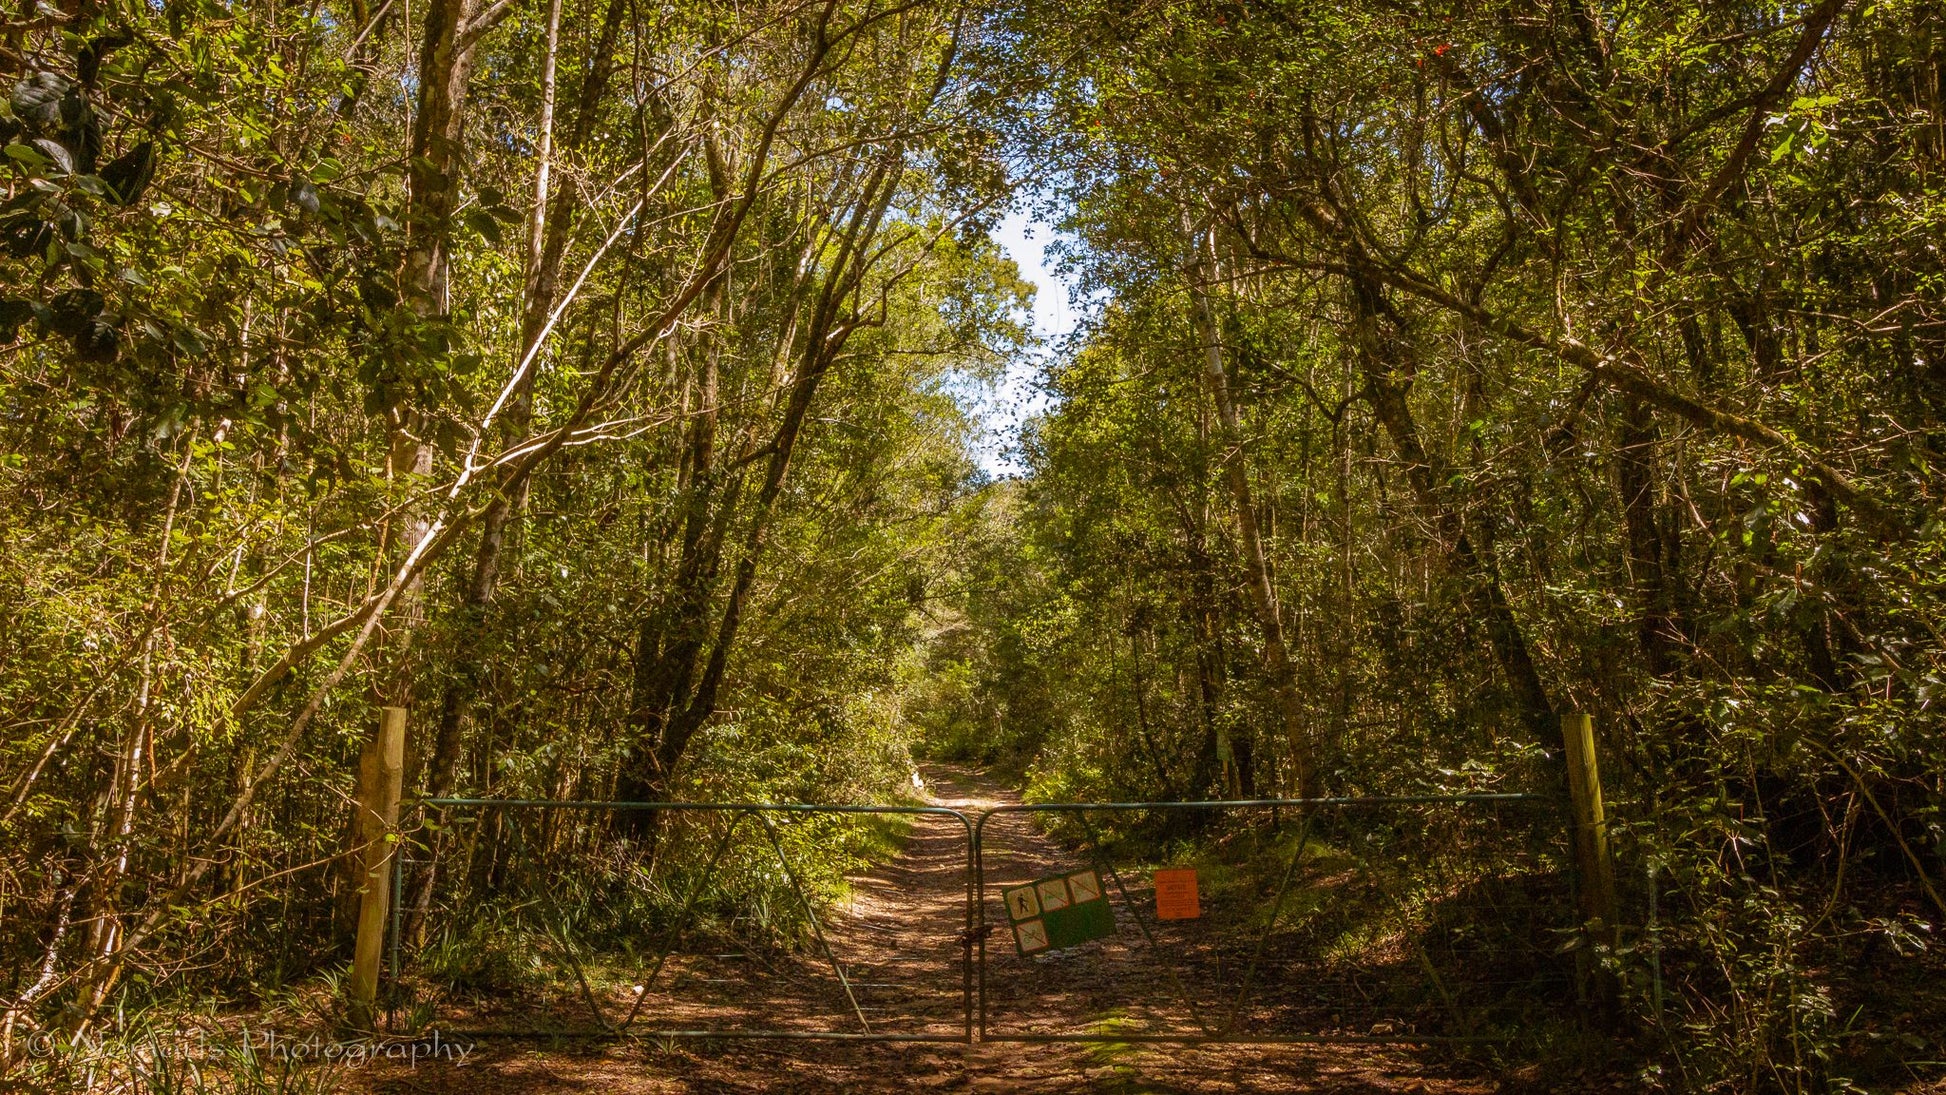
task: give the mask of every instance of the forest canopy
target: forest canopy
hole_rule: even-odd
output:
[[[1939,476],[1946,434],[1946,12],[1920,0],[1771,4],[1038,0],[529,0],[60,2],[0,17],[6,184],[0,240],[0,1057],[17,1057],[17,1031],[94,1023],[115,1000],[214,990],[241,1000],[345,962],[350,800],[378,707],[405,707],[407,797],[871,802],[902,794],[922,757],[993,765],[1042,799],[1186,799],[1559,789],[1564,714],[1594,714],[1610,786],[1627,933],[1607,961],[1628,1019],[1692,1082],[1804,1089],[1913,1058],[1924,1007],[1869,1008],[1875,990],[1923,983],[1946,905],[1946,536]],[[1093,310],[1072,338],[1038,347],[1025,311],[1034,291],[990,234],[1010,208],[1059,228],[1061,265]],[[981,468],[976,390],[1027,368],[1049,398],[1015,440],[1020,475]],[[423,935],[441,884],[430,868],[406,876],[405,930]],[[1651,977],[1642,910],[1661,916]]]

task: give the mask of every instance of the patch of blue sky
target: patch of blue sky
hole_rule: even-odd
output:
[[[993,477],[1019,476],[1028,470],[1020,461],[1018,443],[1022,425],[1051,406],[1040,381],[1048,360],[1081,323],[1072,301],[1070,284],[1057,270],[1045,248],[1055,240],[1054,226],[1037,218],[1031,201],[1012,209],[991,234],[997,246],[1018,266],[1021,278],[1036,287],[1029,324],[1039,346],[1010,360],[995,385],[966,385],[960,393],[979,429],[972,452],[981,470]]]

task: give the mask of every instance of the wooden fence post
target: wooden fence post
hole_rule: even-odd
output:
[[[1562,715],[1562,728],[1566,751],[1582,909],[1592,940],[1612,947],[1617,941],[1618,917],[1615,877],[1610,851],[1591,716],[1582,712]]]
[[[400,706],[382,708],[378,736],[365,748],[360,761],[357,814],[354,828],[362,870],[355,952],[348,992],[350,1024],[357,1029],[372,1030],[379,972],[391,902],[392,858],[396,850],[395,834],[402,788],[406,710]]]

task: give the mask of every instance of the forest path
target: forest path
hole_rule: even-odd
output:
[[[372,1067],[359,1084],[372,1093],[575,1093],[1046,1092],[1280,1093],[1364,1092],[1483,1093],[1503,1090],[1472,1066],[1408,1047],[1344,1046],[953,1044],[709,1040],[547,1046],[495,1039],[478,1043],[464,1062]],[[900,857],[852,880],[851,899],[825,915],[826,932],[876,1030],[950,1036],[962,1030],[959,932],[964,922],[966,849],[963,827],[950,818],[916,821]],[[1118,937],[1064,965],[1018,959],[1003,929],[989,937],[990,1030],[1084,1030],[1112,1015],[1184,1025],[1166,1004],[1174,995],[1167,975],[1128,938]],[[687,986],[712,998],[672,1008],[657,1024],[709,1027],[803,1026],[857,1029],[827,964],[808,954],[799,968],[704,979],[699,967]],[[989,921],[1003,920],[997,886],[1088,865],[1044,836],[1026,815],[998,815],[986,835]],[[979,772],[948,766],[926,767],[928,802],[970,813],[1020,798]]]

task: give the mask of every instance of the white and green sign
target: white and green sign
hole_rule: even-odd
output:
[[[1025,956],[1046,951],[1069,948],[1114,934],[1113,915],[1098,872],[1092,869],[1039,879],[1023,885],[1001,889],[1018,954]]]

